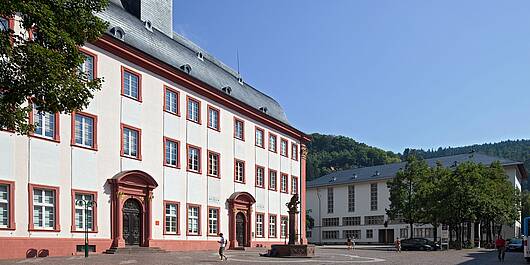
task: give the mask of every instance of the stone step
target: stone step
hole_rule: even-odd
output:
[[[164,253],[168,252],[164,250],[157,247],[139,247],[134,246],[136,247],[131,247],[117,248],[113,247],[108,249],[103,253],[107,254],[126,254],[147,253]]]

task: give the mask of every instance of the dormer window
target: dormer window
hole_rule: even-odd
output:
[[[237,79],[239,83],[243,85],[243,80],[241,76],[237,76],[239,77]]]
[[[200,52],[197,52],[197,58],[202,61],[204,61],[204,57],[202,52],[198,51]]]
[[[122,28],[118,27],[113,27],[110,31],[112,35],[116,38],[120,40],[123,40],[124,38],[125,33],[124,32]]]
[[[268,109],[266,108],[268,107],[260,107],[259,110],[264,113],[267,114]]]
[[[144,25],[146,29],[152,32],[153,31],[152,28],[152,24],[151,22],[147,20],[147,21],[144,22]]]
[[[222,88],[222,91],[225,92],[225,93],[230,95],[232,90],[231,87],[227,86],[226,86]]]
[[[188,74],[190,74],[192,69],[192,67],[188,64],[183,64],[185,65],[181,65],[180,68],[180,69]]]

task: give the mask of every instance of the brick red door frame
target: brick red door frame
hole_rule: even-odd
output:
[[[152,209],[153,189],[158,186],[157,182],[148,174],[142,171],[136,170],[122,171],[107,181],[112,190],[111,197],[111,225],[112,247],[124,247],[125,243],[123,236],[123,208],[125,201],[131,198],[137,200],[141,207],[141,235],[140,246],[148,247],[152,236],[151,228],[152,224]]]
[[[229,210],[229,249],[233,249],[237,247],[236,232],[236,215],[241,212],[245,217],[246,224],[245,235],[246,239],[246,243],[245,247],[252,247],[252,239],[251,235],[252,227],[252,205],[256,202],[254,197],[250,194],[246,192],[234,192],[228,200]]]

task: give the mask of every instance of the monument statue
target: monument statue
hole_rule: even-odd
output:
[[[300,203],[298,194],[294,194],[291,199],[290,202],[286,203],[287,208],[288,206],[289,220],[289,240],[288,245],[292,245],[296,244],[298,236],[298,231],[296,223],[297,221],[297,214],[299,213],[298,208],[298,206]]]

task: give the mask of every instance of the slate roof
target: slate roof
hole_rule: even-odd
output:
[[[333,172],[306,183],[307,188],[311,188],[318,187],[368,181],[389,179],[393,178],[400,169],[404,169],[406,162],[402,162],[400,163],[396,163],[376,166],[352,169]],[[456,163],[459,164],[468,161],[488,165],[498,160],[503,166],[515,165],[518,166],[523,175],[523,178],[526,178],[526,172],[524,168],[523,163],[507,159],[487,155],[479,153],[467,153],[464,154],[427,159],[425,160],[430,167],[435,166],[438,161],[442,163],[442,165],[448,167],[452,166]]]
[[[130,14],[120,6],[113,2],[110,2],[108,8],[104,11],[97,14],[103,20],[109,22],[108,35],[114,36],[111,32],[111,28],[120,27],[124,33],[123,41],[127,44],[157,59],[175,67],[175,69],[181,70],[181,66],[187,64],[191,66],[191,70],[190,75],[206,83],[211,86],[220,90],[224,87],[229,86],[231,90],[230,96],[235,98],[257,109],[264,107],[268,108],[266,114],[284,123],[289,124],[286,116],[280,104],[270,97],[254,88],[250,85],[244,82],[241,84],[238,80],[238,73],[210,55],[192,42],[175,33],[172,38],[153,27],[151,31],[147,29],[142,21]],[[204,60],[200,60],[197,56],[198,51],[203,54]]]

